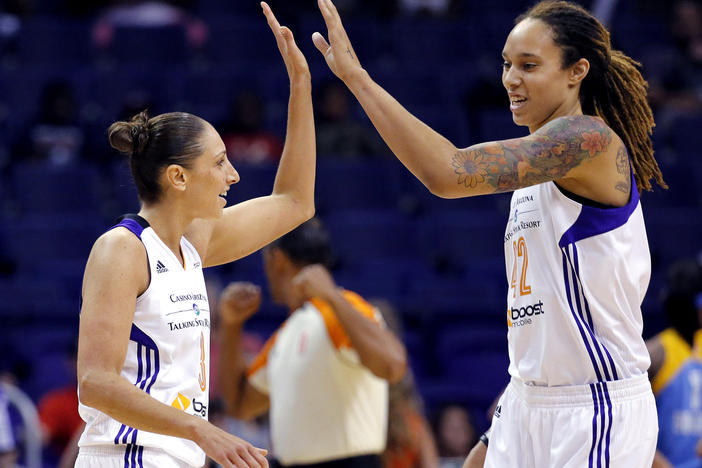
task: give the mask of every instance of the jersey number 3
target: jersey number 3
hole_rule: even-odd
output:
[[[204,336],[201,331],[201,336],[200,345],[201,349],[200,366],[200,374],[198,378],[198,382],[201,390],[204,392],[207,388],[207,380],[205,350]]]
[[[510,289],[513,289],[513,297],[515,297],[516,299],[517,289],[518,263],[520,258],[522,259],[521,266],[521,271],[519,289],[520,296],[523,296],[531,294],[531,286],[526,284],[526,276],[528,264],[528,256],[526,243],[524,237],[520,237],[517,241],[513,241],[514,260],[510,285]]]

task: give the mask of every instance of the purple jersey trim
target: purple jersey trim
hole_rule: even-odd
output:
[[[137,215],[133,214],[126,214],[118,219],[118,223],[110,228],[111,229],[118,227],[123,227],[127,229],[140,238],[142,233],[145,228],[149,227],[148,222],[143,218]]]
[[[572,226],[564,233],[559,242],[559,246],[563,247],[581,240],[611,231],[625,224],[638,205],[639,201],[639,195],[635,180],[632,174],[631,179],[631,188],[630,199],[628,203],[622,207],[606,208],[600,208],[583,204],[580,214]]]

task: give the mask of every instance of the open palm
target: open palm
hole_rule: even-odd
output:
[[[334,74],[344,81],[358,72],[363,70],[356,54],[344,28],[337,10],[331,0],[318,0],[318,5],[324,19],[328,32],[329,43],[320,32],[315,32],[312,37],[314,43],[317,49],[323,54],[328,65]]]

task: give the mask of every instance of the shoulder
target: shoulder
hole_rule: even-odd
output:
[[[147,256],[145,248],[140,239],[127,229],[121,227],[117,227],[101,235],[95,242],[89,255],[85,277],[86,282],[108,276],[117,279],[131,279],[140,284],[147,282],[149,277]]]
[[[132,259],[136,257],[146,257],[146,253],[141,239],[125,228],[121,227],[117,227],[102,234],[95,242],[91,251],[91,256],[108,257],[117,257],[126,256]]]
[[[611,128],[599,117],[587,115],[576,115],[574,116],[565,116],[557,118],[549,122],[535,132],[534,135],[560,139],[566,141],[580,143],[576,148],[593,154],[605,151],[610,148],[612,144],[620,144],[621,140]]]

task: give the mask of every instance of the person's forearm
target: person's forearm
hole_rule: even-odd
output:
[[[349,337],[352,345],[358,354],[362,364],[366,367],[375,375],[392,383],[399,381],[403,376],[406,370],[406,351],[403,344],[396,338],[392,332],[365,318],[345,299],[339,291],[335,291],[326,298],[332,306],[340,323]]]
[[[443,192],[441,180],[445,178],[446,171],[451,174],[454,170],[451,165],[452,158],[457,151],[455,145],[415,117],[379,85],[363,70],[346,80],[346,85],[355,96],[383,139],[397,157],[432,193],[441,196]]]
[[[241,325],[223,325],[220,330],[220,353],[218,375],[219,375],[218,382],[219,390],[227,405],[228,412],[235,417],[241,418],[241,408],[242,390],[246,380],[246,365],[241,346],[241,337],[242,329]]]
[[[148,394],[130,383],[120,375],[111,372],[96,370],[85,374],[79,381],[79,394],[81,402],[102,412],[125,425],[141,430],[192,440],[199,444],[199,430],[206,421],[158,401]]]
[[[310,81],[309,76],[295,78],[291,81],[286,138],[272,193],[289,196],[298,208],[310,218],[314,212],[314,188],[316,161],[316,144]]]

